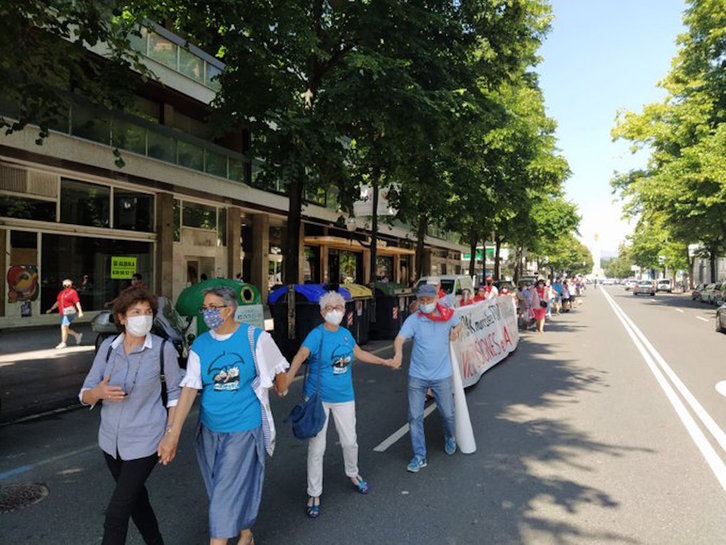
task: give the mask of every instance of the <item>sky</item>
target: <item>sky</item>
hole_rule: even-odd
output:
[[[633,229],[622,217],[622,203],[612,192],[609,183],[615,171],[626,171],[646,164],[647,154],[631,155],[627,142],[613,143],[610,135],[618,109],[640,112],[645,104],[662,100],[666,94],[656,84],[667,75],[677,50],[675,42],[677,35],[684,32],[682,17],[685,6],[685,0],[551,0],[555,19],[540,52],[543,60],[537,69],[548,115],[557,121],[558,148],[569,163],[572,175],[565,184],[567,198],[577,204],[582,220],[579,229],[582,241],[592,249],[596,249],[595,234],[599,235],[600,255],[606,257],[617,254],[618,246]]]

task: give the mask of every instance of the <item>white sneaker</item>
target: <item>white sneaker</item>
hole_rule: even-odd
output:
[[[80,345],[82,341],[83,335],[83,333],[80,333],[75,337],[76,345]]]
[[[66,343],[61,342],[54,348],[58,349],[62,349],[67,347]]]

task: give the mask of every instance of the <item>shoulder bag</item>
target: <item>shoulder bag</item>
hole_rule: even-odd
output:
[[[302,440],[314,437],[321,431],[325,423],[325,413],[320,395],[322,360],[322,354],[324,330],[321,328],[321,338],[319,350],[321,361],[317,375],[317,387],[315,392],[306,400],[304,398],[308,372],[310,365],[306,366],[305,376],[302,391],[303,401],[294,406],[286,420],[290,420],[292,424],[292,429],[295,437]]]

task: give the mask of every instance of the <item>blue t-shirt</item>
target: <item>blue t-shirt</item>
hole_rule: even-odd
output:
[[[355,340],[350,332],[344,327],[339,327],[337,331],[329,331],[322,324],[309,333],[302,344],[310,350],[308,361],[309,366],[305,391],[305,395],[309,397],[316,391],[318,384],[318,373],[320,373],[320,394],[323,401],[331,403],[339,403],[353,401],[354,395],[351,370],[354,357]]]
[[[559,297],[560,296],[562,295],[563,286],[562,283],[556,282],[552,284],[552,287]]]
[[[192,345],[192,350],[199,355],[201,366],[202,388],[200,417],[202,424],[211,431],[219,433],[231,433],[256,429],[262,424],[261,405],[252,387],[257,374],[247,332],[248,324],[240,324],[237,330],[226,340],[216,340],[207,332],[199,336]]]
[[[450,320],[445,322],[429,320],[416,311],[406,319],[399,333],[403,337],[407,339],[413,339],[413,344],[409,372],[409,376],[425,380],[439,380],[449,378],[452,374],[452,370],[449,349],[449,337],[451,329],[461,323],[458,315],[454,314]]]

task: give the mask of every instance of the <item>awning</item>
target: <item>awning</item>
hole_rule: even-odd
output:
[[[348,239],[332,236],[310,236],[304,238],[304,245],[326,246],[330,248],[347,251],[360,252],[371,249],[369,246],[364,246],[359,240]],[[415,251],[410,249],[388,246],[385,241],[379,240],[377,247],[377,255],[382,256],[409,255],[414,255]]]

